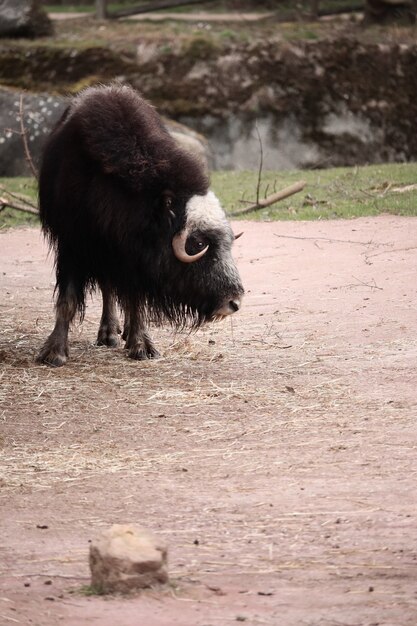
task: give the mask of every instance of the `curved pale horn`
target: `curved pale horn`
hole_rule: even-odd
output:
[[[190,255],[186,252],[185,247],[186,241],[189,234],[187,228],[180,233],[174,236],[172,243],[174,254],[179,261],[186,263],[191,263],[196,261],[200,259],[207,251],[209,247],[208,245],[202,250],[196,254]]]

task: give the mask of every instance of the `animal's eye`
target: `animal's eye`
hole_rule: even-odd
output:
[[[194,255],[200,252],[206,247],[209,243],[208,239],[203,235],[199,233],[192,233],[187,239],[185,247],[186,252],[190,255]]]

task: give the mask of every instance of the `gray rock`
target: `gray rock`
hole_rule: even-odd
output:
[[[25,157],[20,124],[20,92],[1,88],[0,93],[0,176],[32,175]],[[56,97],[45,94],[32,94],[24,93],[23,98],[23,120],[28,146],[35,166],[39,165],[41,150],[47,136],[67,105],[67,99]]]
[[[52,23],[45,11],[41,8],[39,0],[0,0],[0,37],[11,37],[15,36],[34,37],[47,35],[52,32]]]
[[[47,94],[22,94],[17,91],[0,88],[0,176],[32,175],[26,159],[21,133],[20,114],[20,97],[23,96],[23,121],[30,153],[35,166],[38,167],[44,143],[50,131],[64,111],[70,100],[66,98]],[[172,136],[186,149],[198,157],[204,166],[208,169],[209,151],[208,144],[204,137],[181,124],[166,119],[165,123]]]
[[[104,593],[127,593],[157,584],[168,582],[167,563],[167,549],[164,543],[148,531],[140,527],[116,524],[101,534],[90,546],[90,567],[92,576],[91,581],[92,586]]]

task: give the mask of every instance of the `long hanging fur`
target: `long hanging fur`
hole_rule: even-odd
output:
[[[165,128],[155,109],[128,86],[113,85],[109,87],[90,88],[80,94],[65,111],[46,144],[40,173],[39,190],[40,215],[43,229],[56,253],[57,290],[63,293],[70,280],[74,286],[80,315],[84,314],[86,292],[98,285],[108,284],[121,303],[136,299],[137,305],[156,323],[166,319],[175,325],[183,326],[187,322],[197,326],[207,317],[198,296],[193,297],[193,285],[201,286],[202,278],[195,267],[186,267],[172,259],[171,242],[174,233],[184,226],[186,201],[193,195],[204,195],[208,188],[208,180],[198,160],[178,146]],[[199,273],[209,258],[200,263]],[[207,294],[208,301],[216,296]],[[212,303],[207,301],[207,312]]]

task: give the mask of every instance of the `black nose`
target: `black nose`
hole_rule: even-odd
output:
[[[239,310],[240,306],[241,305],[237,302],[233,300],[232,299],[229,303],[229,305],[230,307],[233,312],[237,312]]]

